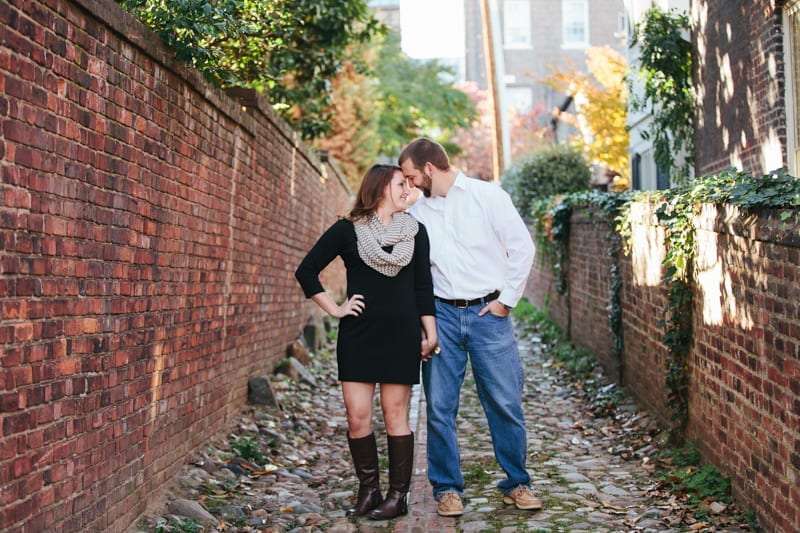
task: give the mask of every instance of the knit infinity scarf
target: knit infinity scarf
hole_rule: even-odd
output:
[[[389,277],[395,277],[402,268],[410,263],[414,252],[414,238],[418,231],[418,222],[407,213],[401,212],[394,214],[389,224],[385,228],[377,214],[353,222],[356,234],[359,255],[364,262],[373,269]],[[392,247],[392,252],[386,252],[383,247]]]

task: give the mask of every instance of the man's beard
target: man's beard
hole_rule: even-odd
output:
[[[420,187],[425,197],[428,198],[431,196],[432,183],[432,179],[430,175],[428,175],[423,172],[423,183]]]

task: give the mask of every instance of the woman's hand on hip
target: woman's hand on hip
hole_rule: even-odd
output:
[[[365,304],[363,300],[363,295],[359,294],[355,294],[347,299],[344,303],[340,305],[335,315],[338,319],[347,316],[359,316],[363,311],[365,307]]]

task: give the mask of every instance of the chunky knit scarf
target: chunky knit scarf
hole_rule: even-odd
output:
[[[395,277],[402,268],[410,263],[414,252],[414,239],[419,227],[417,221],[407,213],[400,212],[393,215],[392,220],[385,228],[381,222],[380,218],[377,214],[355,221],[354,225],[357,238],[357,244],[359,255],[364,262],[373,269],[389,277]],[[391,252],[384,251],[383,247],[392,247]]]

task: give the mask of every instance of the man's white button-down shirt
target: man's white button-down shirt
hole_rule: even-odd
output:
[[[497,290],[501,291],[499,302],[513,307],[522,296],[536,250],[529,231],[513,205],[509,195],[497,184],[466,177],[460,170],[446,197],[422,197],[410,208],[410,213],[425,225],[430,239],[430,255],[435,296],[447,299],[470,299],[479,298]]]

